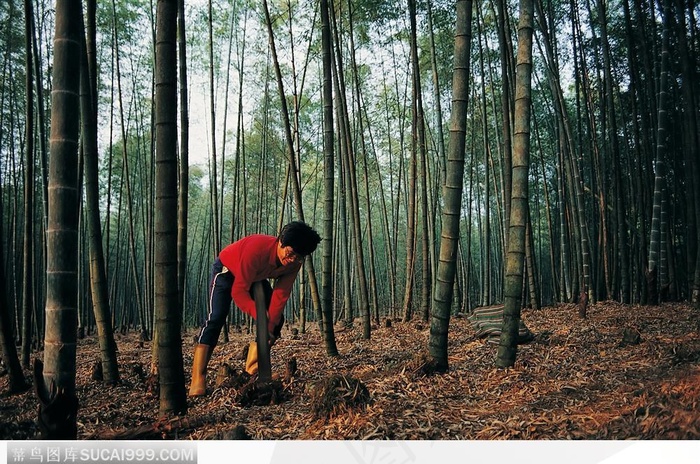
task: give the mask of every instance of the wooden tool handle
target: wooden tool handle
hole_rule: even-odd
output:
[[[253,292],[256,305],[256,324],[257,336],[258,358],[258,379],[262,381],[267,381],[271,380],[271,367],[268,325],[267,308],[265,294],[262,282],[253,282]]]

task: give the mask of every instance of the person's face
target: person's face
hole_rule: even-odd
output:
[[[304,257],[301,255],[295,252],[291,246],[282,246],[280,243],[278,246],[277,255],[279,260],[282,265],[288,265],[293,263],[302,261]]]

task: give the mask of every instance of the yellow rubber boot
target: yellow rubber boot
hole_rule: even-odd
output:
[[[188,396],[202,396],[206,394],[206,375],[207,365],[211,357],[213,349],[210,345],[201,344],[197,344],[194,353],[192,371],[192,378]]]
[[[248,353],[245,365],[245,371],[252,376],[258,372],[258,357],[257,342],[250,342],[249,346]]]

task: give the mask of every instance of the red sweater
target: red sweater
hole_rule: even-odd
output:
[[[223,265],[231,271],[235,279],[231,291],[232,298],[237,306],[245,313],[256,319],[256,310],[255,303],[249,292],[253,283],[266,279],[275,279],[272,297],[268,313],[268,331],[271,332],[280,322],[284,307],[291,293],[292,287],[302,263],[296,262],[286,266],[280,265],[277,259],[277,237],[268,235],[254,234],[245,237],[227,246],[220,252],[219,257]]]

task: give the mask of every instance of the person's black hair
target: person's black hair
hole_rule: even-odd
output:
[[[291,246],[294,251],[299,254],[305,256],[310,254],[316,250],[318,244],[322,240],[317,232],[307,224],[301,221],[292,221],[283,227],[279,235],[279,240],[282,246]]]

